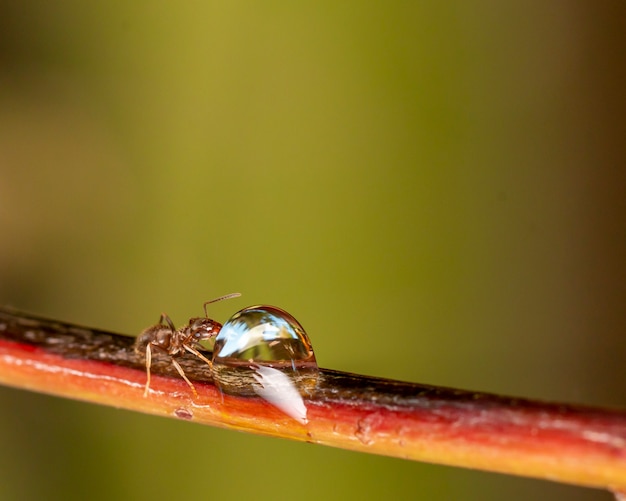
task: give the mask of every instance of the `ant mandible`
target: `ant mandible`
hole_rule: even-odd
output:
[[[182,368],[175,358],[181,356],[186,351],[195,355],[211,367],[211,361],[198,351],[201,341],[208,340],[218,335],[223,324],[208,318],[207,305],[230,298],[239,297],[240,293],[232,293],[203,303],[205,317],[191,318],[188,325],[183,326],[177,330],[168,315],[162,313],[158,323],[144,330],[137,338],[135,342],[135,353],[141,355],[145,351],[146,370],[147,378],[144,393],[144,397],[148,396],[150,385],[151,375],[152,349],[154,348],[166,353],[171,357],[172,364],[191,389],[195,397],[198,396],[195,387],[186,376]]]

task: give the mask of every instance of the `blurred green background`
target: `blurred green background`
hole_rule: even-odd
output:
[[[55,318],[135,335],[165,311],[179,324],[201,313],[202,301],[239,290],[244,297],[211,306],[212,317],[224,321],[237,309],[255,303],[275,304],[293,313],[310,333],[320,366],[377,376],[530,397],[604,405],[626,405],[624,373],[626,312],[625,78],[626,9],[623,2],[321,2],[74,2],[0,1],[0,302]],[[411,462],[265,438],[0,388],[0,500],[157,499],[250,499],[609,500],[609,493],[537,481]]]

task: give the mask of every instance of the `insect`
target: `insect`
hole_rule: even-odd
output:
[[[232,293],[203,303],[205,317],[191,318],[188,324],[181,327],[177,330],[168,315],[162,313],[158,323],[144,330],[137,338],[135,342],[135,353],[142,355],[145,351],[145,358],[147,378],[144,391],[144,397],[148,397],[151,377],[152,351],[155,349],[165,353],[170,356],[172,364],[191,389],[195,397],[198,395],[194,386],[185,374],[181,366],[176,359],[186,352],[193,354],[205,362],[211,367],[212,363],[198,350],[201,341],[208,340],[217,336],[223,324],[208,318],[207,305],[216,302],[240,296],[240,293]]]

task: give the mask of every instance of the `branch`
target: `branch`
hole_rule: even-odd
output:
[[[0,307],[0,383],[19,388],[221,427],[409,459],[547,479],[580,485],[626,491],[626,411],[550,403],[396,381],[321,369],[314,390],[302,396],[307,419],[295,419],[262,397],[224,395],[214,384],[206,364],[191,354],[176,358],[199,393],[195,398],[166,355],[156,354],[152,362],[152,380],[150,395],[144,399],[145,360],[132,349],[135,338],[45,319]]]

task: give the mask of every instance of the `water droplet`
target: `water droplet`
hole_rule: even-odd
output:
[[[290,416],[303,424],[307,422],[305,405],[302,396],[311,394],[314,390],[317,380],[318,369],[311,343],[304,329],[294,317],[280,308],[262,305],[248,307],[236,313],[225,323],[216,338],[213,353],[213,377],[218,388],[226,394],[245,396],[260,396]]]

